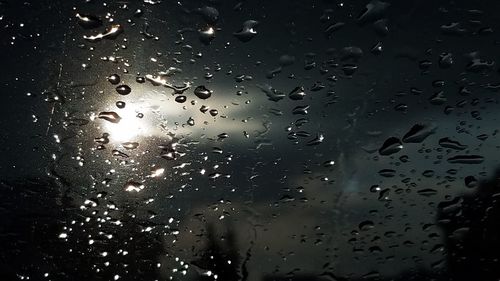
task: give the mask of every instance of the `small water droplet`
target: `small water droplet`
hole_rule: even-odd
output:
[[[125,108],[126,104],[125,102],[121,101],[117,101],[115,104],[117,108],[121,109]]]
[[[175,97],[175,101],[178,103],[182,103],[186,102],[187,99],[186,96],[182,95],[179,95]]]
[[[107,79],[111,84],[116,85],[120,82],[120,76],[117,74],[113,74],[108,77],[107,78]]]
[[[211,109],[209,112],[211,116],[215,116],[214,117],[218,115],[218,110],[216,109]]]

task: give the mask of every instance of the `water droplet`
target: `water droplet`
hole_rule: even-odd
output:
[[[396,171],[392,169],[383,169],[378,172],[380,176],[387,177],[394,177],[396,173]]]
[[[141,183],[134,181],[127,181],[125,185],[124,186],[125,191],[130,192],[139,192],[144,189],[144,185]]]
[[[122,95],[126,95],[130,94],[131,90],[131,88],[127,85],[121,85],[116,87],[116,92],[117,90],[118,94]]]
[[[465,182],[466,187],[470,188],[474,188],[478,186],[478,180],[473,176],[466,176],[464,179],[464,184]]]
[[[98,118],[103,119],[112,123],[119,123],[121,119],[121,117],[115,112],[100,112],[98,116]]]
[[[457,164],[479,164],[483,162],[484,161],[484,157],[479,155],[458,155],[449,158],[446,160],[450,163]]]
[[[458,150],[463,150],[467,148],[468,146],[461,143],[455,140],[445,137],[446,138],[441,138],[439,141],[439,145],[443,147]]]
[[[111,84],[116,85],[120,82],[120,76],[117,74],[113,74],[108,77],[107,78],[107,79]]]
[[[308,110],[310,106],[308,105],[304,105],[306,106],[296,106],[292,111],[293,114],[296,115],[306,115],[308,114]]]
[[[120,157],[127,158],[130,156],[125,153],[115,149],[113,150],[112,151],[112,155],[116,157]]]
[[[218,110],[216,109],[211,109],[209,112],[211,116],[215,116],[214,117],[218,115]]]
[[[382,155],[386,156],[389,155],[399,152],[403,147],[402,143],[398,138],[394,137],[390,137],[384,142],[382,146],[379,150],[379,154]]]
[[[175,97],[175,101],[179,103],[183,103],[186,102],[187,99],[186,96],[182,95],[179,95]]]
[[[311,140],[308,142],[307,143],[308,146],[313,146],[321,144],[324,140],[324,135],[320,133],[318,133],[315,138]]]
[[[360,230],[365,231],[369,230],[374,228],[375,226],[373,222],[369,220],[368,220],[361,222],[358,226]]]
[[[366,5],[364,9],[358,18],[359,23],[364,23],[375,20],[380,19],[391,4],[386,2],[384,2],[377,0],[373,0],[366,4]]]
[[[402,141],[408,143],[419,143],[423,141],[430,135],[434,133],[435,133],[436,127],[435,125],[431,124],[416,124],[403,136]]]
[[[193,118],[191,117],[187,120],[187,124],[191,126],[194,126],[195,124],[195,122]]]
[[[258,25],[258,22],[254,20],[248,20],[243,23],[243,25],[242,29],[237,32],[233,33],[234,36],[242,42],[247,42],[249,41],[257,35],[257,31],[253,28]]]
[[[117,108],[121,109],[125,108],[126,104],[125,102],[121,101],[117,101],[115,104]]]
[[[209,110],[209,107],[205,105],[202,105],[200,108],[200,112],[205,113]]]
[[[209,90],[204,86],[202,85],[195,88],[194,93],[198,98],[203,99],[207,99],[211,97],[212,93],[213,92]]]
[[[289,94],[289,98],[292,100],[303,100],[303,99],[306,95],[304,91],[304,88],[299,86],[299,87],[294,88]]]
[[[126,149],[130,150],[135,149],[139,146],[139,143],[137,142],[125,142],[121,144],[123,145],[122,146]]]
[[[215,32],[214,28],[210,27],[208,27],[205,29],[199,30],[199,38],[202,43],[208,46],[215,37]]]
[[[424,196],[428,197],[431,196],[435,195],[437,194],[437,190],[430,188],[424,188],[426,189],[421,189],[417,191],[418,194]]]
[[[439,66],[442,68],[448,68],[452,66],[454,61],[453,56],[451,53],[444,53],[440,54],[439,62]]]
[[[77,13],[76,16],[76,17],[78,20],[78,24],[82,27],[86,29],[91,29],[99,27],[102,25],[102,22],[98,17],[90,15],[86,15]]]
[[[105,144],[109,143],[109,134],[107,133],[103,133],[101,137],[95,138],[94,140],[96,143]]]
[[[124,31],[121,25],[117,24],[113,24],[112,26],[103,33],[100,33],[96,35],[86,36],[84,34],[83,38],[89,41],[93,42],[98,41],[102,39],[114,39],[120,34]]]

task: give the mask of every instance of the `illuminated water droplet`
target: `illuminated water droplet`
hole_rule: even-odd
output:
[[[125,108],[126,104],[125,102],[121,101],[117,101],[115,104],[117,108],[121,109]]]
[[[97,17],[92,15],[86,15],[77,13],[76,16],[76,17],[78,20],[78,24],[82,27],[86,29],[91,29],[96,28],[102,25],[102,21]]]
[[[131,88],[127,85],[121,85],[116,87],[116,92],[117,90],[118,94],[122,95],[126,95],[130,94],[131,90]]]
[[[100,112],[98,116],[98,118],[108,121],[112,123],[119,123],[121,119],[121,117],[115,112]]]
[[[186,96],[182,95],[179,95],[175,97],[175,101],[179,103],[183,103],[186,102],[187,99]]]
[[[116,85],[120,82],[120,76],[117,74],[113,74],[108,77],[107,78],[107,79],[111,84]]]
[[[207,99],[211,97],[212,93],[213,92],[209,90],[204,86],[202,85],[195,88],[194,93],[198,98],[203,99]]]
[[[126,143],[122,143],[122,146],[126,149],[130,150],[132,149],[136,149],[139,145],[139,143],[137,142],[124,142]]]

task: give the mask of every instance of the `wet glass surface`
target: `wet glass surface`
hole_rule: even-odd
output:
[[[0,88],[2,96],[0,126],[0,280],[476,280],[499,280],[500,236],[498,111],[499,69],[497,64],[499,45],[498,1],[344,1],[322,0],[170,1],[164,0],[122,1],[0,0]]]

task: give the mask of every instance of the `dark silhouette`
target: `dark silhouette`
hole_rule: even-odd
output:
[[[159,278],[155,266],[164,251],[160,236],[143,230],[147,226],[156,226],[146,219],[140,219],[138,203],[126,203],[118,215],[121,222],[121,227],[106,227],[95,219],[101,215],[94,213],[93,219],[85,221],[84,212],[77,207],[62,186],[53,179],[34,179],[11,183],[0,182],[0,195],[2,199],[0,207],[0,280],[19,280],[24,276],[29,276],[31,280],[44,280],[44,274],[49,274],[52,280],[112,280],[115,274],[119,274],[122,280],[154,280]],[[491,281],[500,279],[500,203],[500,169],[492,179],[478,184],[476,191],[439,204],[438,224],[443,228],[447,255],[447,272],[441,273],[415,269],[392,278],[373,276],[359,280],[451,280],[472,280]],[[249,249],[238,249],[235,232],[230,226],[224,234],[217,234],[214,225],[208,224],[206,234],[206,246],[190,264],[199,271],[197,280],[212,280],[215,274],[218,280],[247,280],[248,274],[246,263],[251,258],[252,242]],[[313,274],[266,275],[262,281],[313,281],[334,280],[338,281],[357,280],[347,277],[338,276],[333,272],[322,272]],[[66,240],[60,238],[63,227],[70,225],[74,228]],[[112,239],[99,239],[98,231],[114,235]],[[98,255],[101,249],[109,253],[110,257],[105,259]],[[88,245],[89,237],[94,237],[96,244]],[[84,221],[85,225],[79,228],[78,224]],[[129,254],[120,255],[125,249]],[[107,267],[102,265],[109,260]]]
[[[500,171],[498,169],[491,180],[480,183],[475,192],[469,195],[457,197],[452,200],[446,202],[442,202],[439,206],[440,212],[439,219],[439,223],[446,234],[445,238],[448,255],[447,257],[450,276],[452,280],[481,280],[486,281],[500,279],[500,204],[499,200],[500,196]]]

